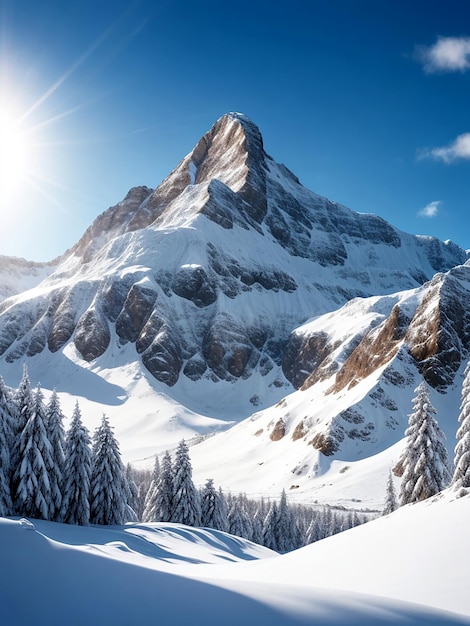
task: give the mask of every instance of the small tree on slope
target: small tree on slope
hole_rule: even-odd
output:
[[[227,512],[225,498],[222,491],[215,489],[213,479],[207,479],[206,483],[201,493],[201,525],[205,527],[220,530],[227,530]]]
[[[158,487],[161,471],[160,462],[158,457],[156,454],[152,475],[152,479],[145,498],[145,502],[142,517],[142,521],[146,522],[160,521],[158,519],[156,508],[156,500]],[[169,461],[170,474],[171,476],[171,457]]]
[[[133,477],[132,472],[132,467],[129,462],[126,466],[126,480],[128,488],[128,502],[129,508],[135,513],[131,521],[138,521],[138,517],[137,513],[138,507],[138,489]]]
[[[454,472],[452,480],[452,485],[457,489],[465,489],[470,488],[470,360],[466,368],[462,388],[459,420],[460,426],[456,432],[457,442],[455,447],[454,468]]]
[[[11,461],[10,452],[12,444],[12,432],[11,415],[9,409],[7,391],[2,378],[0,376],[0,516],[7,516],[13,514],[10,486]]]
[[[47,435],[52,447],[52,465],[48,468],[49,474],[51,497],[51,520],[58,521],[61,511],[62,500],[63,478],[65,459],[64,451],[65,441],[65,434],[63,426],[63,416],[57,394],[54,390],[47,406],[45,423]]]
[[[65,454],[67,461],[64,471],[62,507],[60,517],[63,522],[71,524],[88,525],[90,517],[90,509],[89,500],[91,469],[91,439],[88,429],[82,424],[79,406],[77,401],[65,443]]]
[[[413,401],[413,411],[409,417],[409,425],[405,433],[407,437],[407,444],[401,460],[403,472],[400,494],[400,504],[402,505],[423,500],[439,492],[448,485],[450,477],[448,466],[447,453],[444,442],[445,437],[434,417],[436,411],[429,399],[426,384],[424,380],[415,390],[416,395]]]
[[[90,488],[90,522],[95,524],[108,525],[120,525],[129,520],[128,499],[128,489],[125,476],[125,469],[121,460],[118,443],[114,436],[107,417],[103,415],[101,425],[95,430],[92,454],[92,470]]]
[[[188,447],[183,439],[177,447],[173,469],[173,511],[171,521],[192,526],[198,526],[200,523],[200,509],[199,494],[194,485],[192,478],[192,468],[189,456]]]
[[[39,386],[34,395],[30,416],[21,434],[19,442],[19,465],[16,473],[15,482],[17,486],[15,508],[21,515],[29,516],[35,518],[50,520],[53,507],[50,488],[50,480],[48,468],[52,467],[52,448],[48,439],[45,425],[46,413],[41,390]]]
[[[382,513],[384,516],[390,514],[398,508],[398,504],[395,487],[394,485],[392,472],[390,470],[387,482],[385,499],[384,508]]]

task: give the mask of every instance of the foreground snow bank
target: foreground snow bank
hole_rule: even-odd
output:
[[[466,561],[460,557],[469,552],[465,529],[470,500],[464,499],[406,508],[391,516],[282,556],[252,543],[217,531],[190,528],[175,524],[131,524],[121,527],[78,527],[33,520],[0,519],[0,623],[10,626],[89,626],[93,625],[136,626],[153,623],[171,624],[175,626],[229,626],[269,624],[275,626],[308,624],[329,625],[407,624],[436,625],[470,624],[470,601],[464,600],[452,607],[452,598],[466,595]],[[428,547],[432,555],[423,562]]]

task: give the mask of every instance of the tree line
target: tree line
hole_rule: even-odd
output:
[[[244,494],[226,494],[209,478],[200,490],[194,485],[188,447],[183,439],[177,447],[173,459],[168,450],[161,458],[156,456],[153,472],[139,471],[122,463],[119,446],[107,417],[103,416],[92,437],[82,421],[78,401],[75,406],[68,431],[63,430],[64,416],[55,390],[46,404],[40,386],[32,390],[26,365],[17,390],[9,389],[0,376],[0,516],[16,515],[74,524],[120,525],[130,521],[171,522],[217,529],[251,540],[280,552],[286,552],[354,526],[374,517],[372,513],[290,504],[284,490],[278,500],[250,499]],[[428,388],[424,381],[414,390],[413,407],[405,433],[406,445],[398,462],[390,473],[387,484],[383,514],[388,514],[399,506],[427,499],[452,484],[461,496],[470,491],[470,361],[466,368],[463,381],[453,471],[449,464],[444,435],[435,417],[437,411],[430,402]],[[401,478],[399,497],[395,491],[392,472]]]
[[[17,390],[9,389],[0,376],[0,516],[17,515],[71,524],[120,525],[130,521],[171,522],[211,528],[231,533],[281,552],[286,552],[367,521],[368,514],[322,506],[317,508],[289,503],[284,490],[279,500],[251,499],[244,494],[226,494],[209,478],[200,490],[194,485],[188,447],[184,439],[178,444],[173,458],[167,450],[161,459],[157,455],[152,473],[140,470],[122,464],[119,446],[107,417],[103,417],[92,438],[83,423],[78,401],[75,406],[68,431],[63,426],[64,417],[55,390],[46,404],[40,385],[32,390],[27,368],[24,366],[22,378]]]
[[[175,452],[174,460],[167,450],[161,460],[157,455],[150,482],[146,484],[140,475],[141,482],[137,490],[136,511],[143,522],[172,522],[217,529],[244,538],[279,552],[287,552],[368,521],[371,512],[359,512],[325,506],[314,508],[309,506],[289,503],[284,489],[278,500],[252,499],[241,493],[236,495],[224,493],[221,487],[217,488],[210,477],[201,489],[196,488],[192,479],[192,470],[187,443],[182,439]]]
[[[83,424],[78,403],[76,403],[68,432],[64,430],[62,413],[57,393],[53,391],[46,405],[40,385],[32,390],[26,365],[19,386],[15,391],[8,388],[0,376],[0,516],[19,515],[53,521],[77,524],[121,524],[135,519],[135,514],[129,504],[131,493],[124,466],[121,460],[118,443],[114,436],[108,418],[104,415],[92,439],[88,430]]]

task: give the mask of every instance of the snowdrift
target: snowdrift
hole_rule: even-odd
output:
[[[175,524],[131,524],[121,527],[76,527],[35,520],[0,519],[0,552],[2,559],[0,579],[0,609],[3,623],[12,626],[79,626],[97,624],[118,626],[154,623],[211,626],[267,623],[273,626],[309,624],[329,625],[406,624],[439,625],[470,624],[470,600],[467,593],[467,555],[470,548],[470,538],[466,529],[470,508],[470,496],[459,498],[450,491],[429,501],[405,507],[391,515],[285,555],[280,555],[249,542],[217,531],[190,528]]]

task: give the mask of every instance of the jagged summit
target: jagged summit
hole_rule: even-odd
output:
[[[148,207],[155,220],[166,222],[174,220],[173,202],[190,187],[197,185],[202,187],[201,192],[206,194],[206,206],[200,207],[200,212],[207,214],[223,225],[231,224],[231,220],[226,211],[214,212],[212,197],[218,193],[230,198],[235,193],[238,212],[245,213],[257,223],[261,222],[266,213],[266,174],[265,155],[261,133],[255,124],[244,115],[237,113],[228,113],[220,118],[165,180],[156,189],[149,200]]]
[[[77,244],[71,249],[70,254],[81,257],[86,261],[93,259],[95,254],[106,242],[121,234],[144,228],[155,222],[159,225],[180,224],[189,217],[176,201],[186,192],[186,197],[181,198],[183,203],[198,204],[197,210],[224,225],[233,225],[233,219],[226,210],[214,208],[213,194],[232,196],[237,194],[235,203],[243,217],[236,216],[234,220],[249,218],[260,224],[266,212],[266,167],[262,136],[257,126],[243,113],[227,113],[217,120],[210,130],[201,138],[195,147],[154,190],[145,186],[133,187],[123,200],[100,215],[87,230]],[[203,198],[194,203],[194,186],[199,186],[198,195]]]

